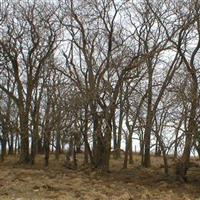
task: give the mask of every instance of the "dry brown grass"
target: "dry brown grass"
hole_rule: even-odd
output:
[[[140,168],[140,158],[138,155],[134,155],[134,165],[129,165],[129,169],[123,170],[121,168],[123,160],[111,160],[111,173],[104,175],[98,173],[82,167],[77,170],[71,170],[63,168],[64,159],[63,155],[59,161],[56,161],[53,155],[50,158],[50,164],[48,168],[45,168],[43,164],[43,157],[38,155],[35,166],[24,166],[16,164],[17,158],[15,157],[8,157],[5,162],[0,164],[0,199],[5,200],[23,200],[27,199],[40,200],[46,199],[69,200],[141,200],[152,200],[156,199],[165,200],[200,200],[200,169],[194,168],[189,171],[189,181],[187,184],[176,181],[173,175],[173,168],[171,168],[169,177],[166,177],[163,171],[161,158],[155,157],[152,158],[152,167],[149,169]],[[80,155],[78,160],[82,160]],[[79,161],[79,165],[81,165],[81,161]]]

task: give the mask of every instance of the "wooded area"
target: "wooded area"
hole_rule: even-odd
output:
[[[151,167],[151,156],[161,156],[163,160],[164,172],[169,176],[169,157],[174,158],[176,177],[182,181],[187,181],[187,173],[190,166],[191,157],[200,156],[200,111],[199,107],[200,67],[200,1],[196,0],[139,0],[65,0],[53,1],[43,0],[21,1],[0,1],[0,139],[1,161],[7,160],[8,155],[19,155],[19,163],[35,165],[36,155],[44,155],[44,165],[48,167],[50,154],[55,153],[55,159],[59,160],[60,155],[65,154],[67,167],[78,168],[77,154],[82,152],[84,165],[103,172],[109,172],[111,156],[115,159],[122,159],[121,168],[126,169],[128,164],[133,164],[134,152],[139,154],[141,166],[147,168]]]

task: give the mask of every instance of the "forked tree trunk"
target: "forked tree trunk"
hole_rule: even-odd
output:
[[[109,163],[110,159],[111,143],[111,121],[110,119],[107,123],[107,126],[105,131],[105,135],[103,136],[100,129],[102,128],[100,127],[98,127],[97,131],[97,141],[95,162],[95,166],[98,170],[99,169],[104,172],[109,172]]]

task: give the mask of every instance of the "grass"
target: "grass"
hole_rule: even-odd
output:
[[[5,200],[26,200],[30,199],[37,200],[49,199],[64,200],[141,200],[154,200],[158,199],[163,200],[200,200],[200,168],[190,168],[188,183],[183,183],[176,181],[174,174],[173,161],[170,159],[170,174],[167,178],[164,173],[162,162],[162,158],[156,157],[152,157],[152,167],[149,169],[142,168],[140,165],[140,155],[134,155],[134,164],[127,167],[129,168],[125,170],[121,170],[123,159],[115,160],[111,159],[111,173],[104,175],[81,166],[82,155],[79,155],[79,168],[76,170],[71,170],[67,169],[63,166],[64,160],[64,156],[63,154],[58,162],[52,154],[50,158],[50,164],[48,168],[44,167],[43,155],[37,156],[37,157],[35,166],[25,166],[16,164],[17,162],[17,157],[13,156],[9,156],[4,162],[0,164],[0,199]],[[200,161],[194,161],[198,163]]]

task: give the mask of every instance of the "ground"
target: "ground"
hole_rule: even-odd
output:
[[[121,167],[124,159],[116,160],[111,159],[111,172],[108,174],[102,174],[84,167],[79,163],[80,167],[76,170],[67,169],[63,166],[64,160],[64,156],[57,162],[52,154],[50,160],[50,164],[48,168],[43,167],[43,157],[38,155],[35,166],[23,166],[16,163],[17,159],[15,156],[9,156],[4,162],[0,164],[0,200],[30,200],[28,199],[37,200],[49,199],[62,200],[141,200],[154,200],[158,199],[163,200],[200,200],[200,169],[192,167],[189,173],[188,183],[178,182],[174,176],[173,167],[170,168],[170,176],[165,176],[162,164],[162,158],[156,157],[152,157],[152,167],[149,169],[142,168],[140,165],[140,159],[139,155],[134,155],[134,164],[129,166],[128,170],[122,170]]]

